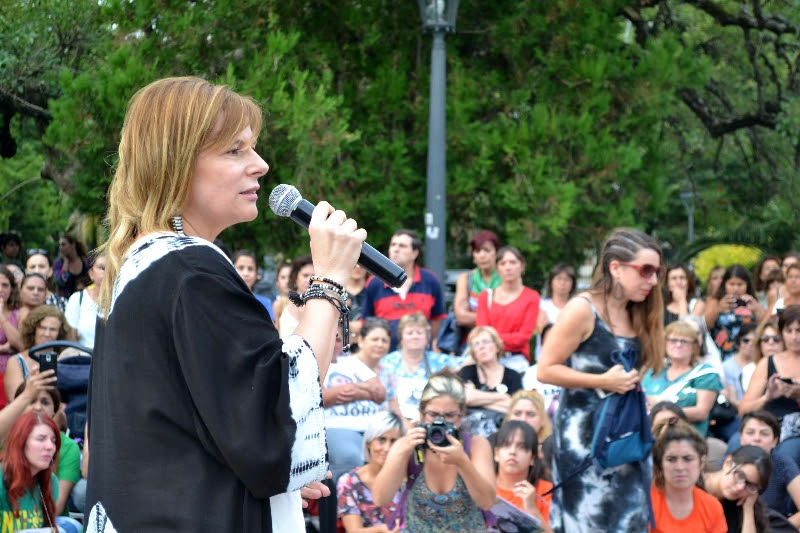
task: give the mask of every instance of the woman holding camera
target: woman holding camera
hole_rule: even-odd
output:
[[[381,470],[376,477],[372,491],[374,503],[379,506],[387,505],[402,486],[402,480],[408,476],[404,493],[398,505],[397,518],[405,518],[400,520],[402,530],[412,533],[433,532],[486,532],[486,525],[482,511],[490,509],[495,501],[495,479],[491,448],[487,440],[477,435],[459,434],[458,428],[466,410],[466,399],[463,381],[451,372],[443,371],[432,376],[423,391],[420,403],[421,422],[393,445]]]
[[[736,347],[734,341],[742,324],[750,322],[760,322],[764,317],[766,312],[756,298],[749,271],[743,265],[733,264],[726,269],[719,288],[708,300],[705,311],[705,320],[710,329],[710,333],[715,342],[720,349],[723,361],[736,353]]]

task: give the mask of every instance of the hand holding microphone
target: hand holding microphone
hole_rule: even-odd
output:
[[[326,202],[321,202],[315,207],[301,196],[295,187],[283,183],[274,188],[269,197],[270,207],[276,215],[290,218],[302,226],[308,228],[311,238],[311,249],[317,275],[334,276],[345,276],[335,280],[345,285],[354,263],[348,263],[353,247],[360,246],[361,250],[358,263],[368,271],[392,287],[400,287],[408,276],[403,269],[365,242],[367,232],[363,229],[358,229],[355,221],[346,217],[343,211],[335,210]]]

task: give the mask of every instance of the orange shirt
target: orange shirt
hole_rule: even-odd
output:
[[[552,483],[545,480],[539,480],[536,486],[536,490],[538,497],[536,501],[537,508],[546,522],[549,526],[549,511],[552,498],[552,494],[543,495],[553,488]],[[497,496],[502,498],[508,501],[521,510],[527,512],[522,498],[514,494],[513,491],[503,489],[498,485],[496,489]]]
[[[694,506],[691,513],[686,518],[679,520],[673,517],[670,512],[666,501],[665,494],[654,486],[651,486],[651,495],[656,527],[655,529],[650,529],[650,533],[666,533],[681,532],[704,533],[726,533],[728,528],[721,504],[715,497],[697,487],[693,487]]]

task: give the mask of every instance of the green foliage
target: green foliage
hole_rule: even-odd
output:
[[[622,0],[593,2],[520,0],[512,8],[500,2],[462,2],[456,33],[447,35],[447,145],[448,267],[465,267],[471,264],[466,244],[474,231],[489,227],[527,254],[529,282],[541,280],[554,262],[581,263],[612,227],[629,224],[654,233],[664,243],[668,258],[681,258],[712,242],[738,240],[778,252],[797,245],[799,144],[797,84],[798,33],[723,24],[699,2],[658,1],[641,8]],[[419,15],[413,2],[326,2],[112,0],[74,3],[88,27],[76,34],[92,45],[83,59],[60,71],[51,63],[41,78],[56,89],[47,92],[52,120],[42,142],[66,155],[56,163],[74,170],[74,205],[89,215],[102,215],[126,102],[138,88],[159,77],[196,74],[253,96],[265,109],[265,121],[257,149],[272,168],[261,184],[266,193],[278,182],[295,184],[310,201],[325,199],[349,212],[370,231],[370,242],[380,248],[398,226],[424,230],[431,36],[420,31]],[[302,230],[270,213],[263,193],[257,222],[231,228],[222,236],[230,246],[295,255],[307,247]],[[16,31],[7,23],[3,33],[12,39],[0,46],[0,74],[17,65],[13,79],[37,78],[20,68],[39,44],[24,34],[41,35],[47,17],[63,21],[68,8],[51,0],[42,4],[47,14]],[[686,102],[695,94],[719,123],[750,113],[774,118],[774,126],[755,124],[717,133]],[[679,193],[694,192],[696,244],[688,246],[685,210]],[[800,19],[800,7],[769,2],[764,17],[790,21]],[[736,2],[715,2],[730,15],[749,16],[750,7]],[[20,15],[31,2],[4,0]]]

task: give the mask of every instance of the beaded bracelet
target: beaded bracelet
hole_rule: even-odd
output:
[[[348,294],[337,290],[327,285],[317,284],[311,284],[308,288],[304,296],[307,299],[321,293],[329,294],[338,300],[341,305],[346,307],[347,305]]]
[[[312,283],[315,281],[326,283],[332,286],[340,292],[345,292],[343,285],[328,278],[324,277],[313,275],[309,278]]]
[[[329,301],[339,312],[339,318],[338,323],[342,333],[342,352],[349,352],[350,348],[350,341],[349,318],[350,312],[346,304],[342,304],[341,294],[339,298],[330,295],[323,289],[319,289],[312,291],[310,286],[308,290],[302,295],[294,291],[289,291],[288,298],[292,303],[299,307],[304,306],[309,299],[323,299]]]

